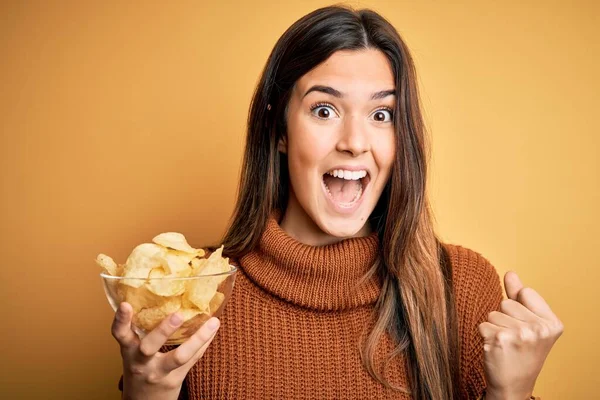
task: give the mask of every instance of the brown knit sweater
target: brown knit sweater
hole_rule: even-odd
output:
[[[359,340],[365,329],[371,326],[373,308],[379,294],[379,285],[375,279],[357,285],[376,259],[379,243],[375,233],[367,237],[347,239],[335,244],[317,247],[302,244],[285,234],[274,215],[268,224],[257,249],[238,260],[240,267],[233,293],[221,318],[221,328],[205,355],[188,374],[182,396],[192,400],[227,399],[409,399],[407,395],[387,390],[366,372],[359,358]],[[483,345],[476,326],[486,319],[489,312],[498,308],[503,295],[499,277],[492,265],[478,253],[459,246],[445,245],[450,255],[453,271],[461,347],[460,362],[462,398],[475,400],[485,388],[483,369]],[[395,384],[408,385],[403,358],[386,369],[386,376]],[[394,346],[387,337],[378,350],[378,360]]]

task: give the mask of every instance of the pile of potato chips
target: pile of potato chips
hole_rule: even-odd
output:
[[[124,265],[117,265],[110,256],[98,254],[96,261],[103,269],[106,274],[125,278],[112,281],[114,286],[110,290],[115,292],[114,296],[118,297],[117,302],[125,301],[131,304],[134,312],[133,323],[146,331],[153,330],[167,315],[177,312],[185,319],[180,329],[196,328],[211,317],[223,303],[225,295],[218,290],[221,283],[230,276],[224,272],[232,271],[228,258],[222,257],[223,245],[206,259],[204,250],[191,247],[181,233],[169,232],[160,234],[152,239],[153,243],[145,243],[138,246],[132,251]],[[188,279],[177,279],[197,276],[201,277]],[[177,331],[182,335],[186,333]]]

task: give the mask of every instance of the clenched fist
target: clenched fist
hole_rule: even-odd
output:
[[[479,325],[479,331],[484,340],[484,368],[487,382],[486,399],[521,400],[527,399],[531,396],[536,381],[544,362],[552,347],[563,332],[563,324],[540,295],[533,289],[524,286],[515,272],[508,272],[504,278],[506,292],[508,299],[502,301],[500,310],[491,312],[488,316],[488,321]]]

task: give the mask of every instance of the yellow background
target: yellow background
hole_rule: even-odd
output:
[[[329,3],[323,1],[181,2],[50,2],[4,2],[0,5],[1,259],[0,278],[2,307],[0,397],[14,399],[118,399],[116,386],[120,373],[119,351],[109,332],[112,315],[102,289],[94,257],[104,251],[122,263],[133,246],[162,231],[181,231],[196,245],[216,244],[225,228],[233,206],[244,138],[245,120],[252,91],[273,44],[289,25],[309,11]],[[390,19],[406,40],[416,60],[428,126],[432,131],[434,150],[431,191],[440,233],[445,240],[475,249],[488,257],[501,273],[512,268],[543,295],[567,327],[546,363],[535,392],[546,400],[590,398],[598,393],[598,319],[600,166],[598,128],[600,52],[598,1],[407,1],[349,2],[356,6],[371,6]]]

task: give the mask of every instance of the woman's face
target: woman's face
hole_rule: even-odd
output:
[[[281,226],[291,236],[302,242],[313,245],[329,244],[344,238],[369,235],[370,231],[368,220],[388,180],[395,154],[393,112],[395,104],[395,83],[391,67],[385,55],[376,49],[355,51],[339,51],[299,79],[294,86],[288,108],[286,138],[279,143],[280,152],[287,153],[291,187],[288,205]]]

